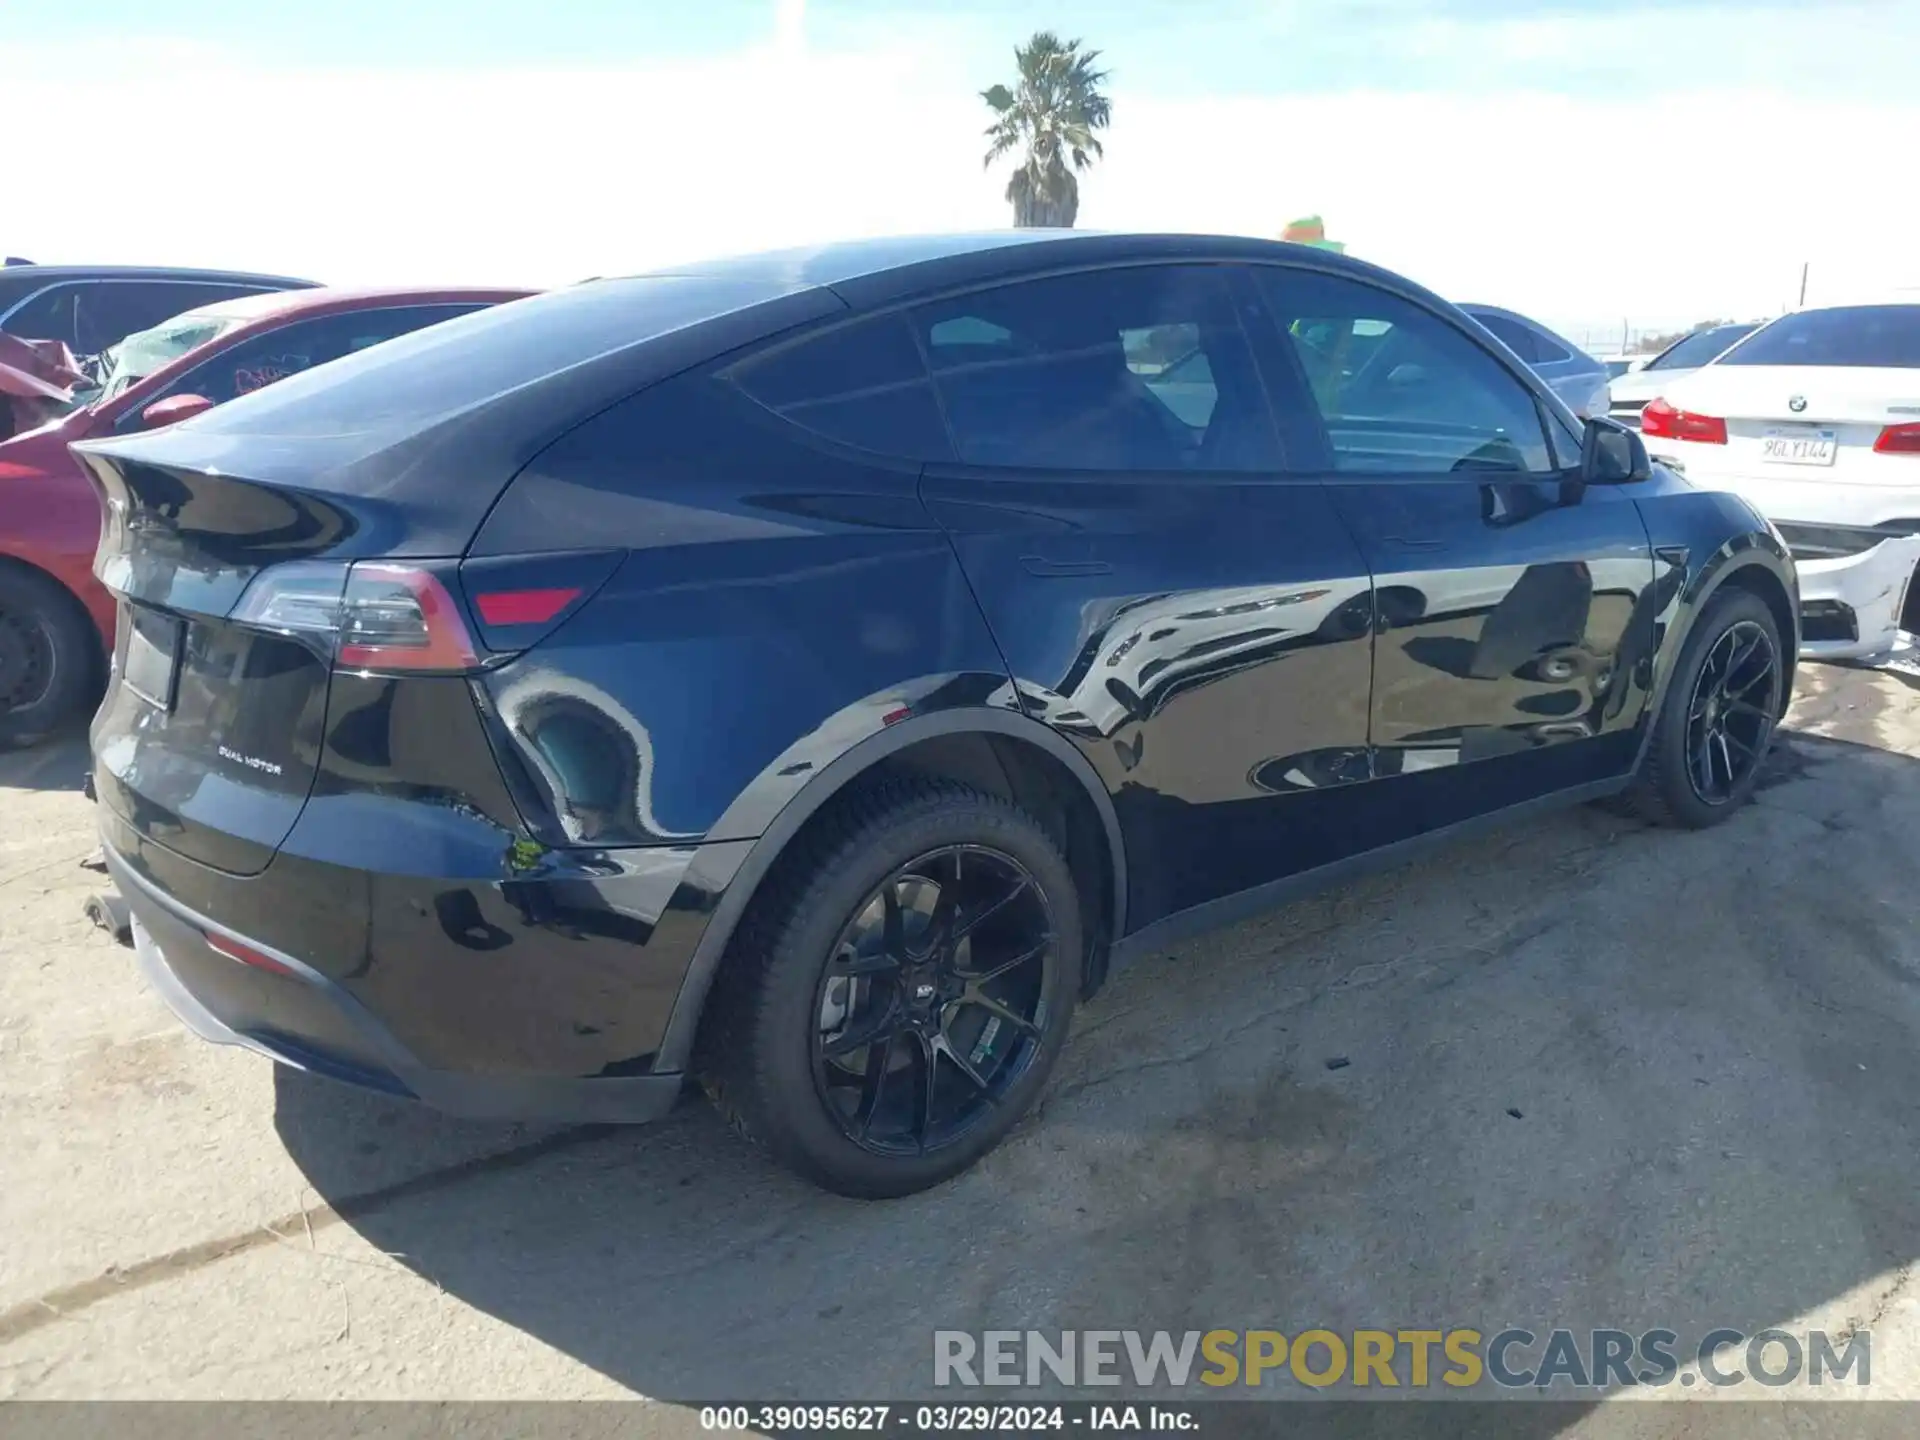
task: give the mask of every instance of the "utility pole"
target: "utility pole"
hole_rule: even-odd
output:
[[[1809,266],[1810,262],[1803,262],[1799,296],[1799,308],[1804,308],[1805,304]]]

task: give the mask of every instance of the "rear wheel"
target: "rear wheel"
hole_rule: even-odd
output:
[[[91,627],[82,609],[59,584],[39,574],[8,566],[0,566],[0,747],[30,744],[71,720],[85,703],[93,673],[94,647]]]
[[[757,900],[716,989],[699,1059],[703,1082],[735,1124],[785,1164],[832,1191],[862,1197],[891,1197],[922,1190],[967,1168],[1000,1141],[1037,1097],[1064,1041],[1078,984],[1082,942],[1078,902],[1068,864],[1042,825],[1011,803],[952,782],[926,779],[889,782],[851,798],[782,862],[771,893]]]
[[[1697,829],[1719,823],[1751,797],[1782,706],[1785,669],[1777,625],[1767,604],[1746,590],[1721,590],[1708,603],[1685,646],[1663,702],[1640,771],[1627,797],[1633,810],[1652,822]]]

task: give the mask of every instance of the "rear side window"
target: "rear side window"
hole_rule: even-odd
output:
[[[1571,358],[1570,353],[1541,332],[1501,315],[1475,311],[1470,314],[1498,338],[1519,358],[1530,365],[1560,362]]]
[[[6,318],[5,327],[8,332],[24,339],[56,341],[74,349],[77,344],[75,326],[76,302],[81,287],[75,283],[45,289],[23,301]]]
[[[167,387],[167,394],[199,394],[221,404],[301,372],[481,307],[472,304],[395,306],[330,315],[292,323],[239,342],[205,360]]]
[[[845,324],[744,361],[727,372],[727,377],[756,402],[799,427],[841,443],[878,453],[923,460],[950,458],[951,448],[924,363],[905,318],[893,313]]]
[[[1881,368],[1920,368],[1920,304],[1844,307],[1800,312],[1777,319],[1717,361],[1720,365],[1833,366]]]
[[[65,284],[28,300],[7,322],[6,329],[23,337],[58,340],[85,357],[103,352],[135,332],[146,330],[185,312],[254,291],[244,286],[158,280],[102,280]]]
[[[1546,473],[1555,470],[1534,396],[1494,355],[1456,326],[1398,296],[1361,282],[1311,272],[1262,268],[1257,278],[1293,353],[1328,436],[1336,470],[1375,473],[1431,474],[1503,472]]]
[[[1257,471],[1278,469],[1280,457],[1272,420],[1230,292],[1219,271],[1210,267],[1169,265],[1125,268],[1025,281],[923,306],[913,313],[961,460],[983,466],[1136,471]]]
[[[1703,367],[1758,327],[1750,325],[1718,327],[1695,333],[1679,341],[1647,363],[1642,369],[1654,370]]]

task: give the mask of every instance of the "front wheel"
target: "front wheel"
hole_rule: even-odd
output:
[[[699,1065],[706,1088],[735,1125],[791,1168],[837,1193],[870,1198],[908,1195],[959,1173],[997,1145],[1037,1098],[1065,1039],[1080,978],[1082,927],[1073,876],[1057,844],[1038,821],[1009,802],[949,781],[928,778],[888,781],[845,800],[779,864],[771,893],[757,898],[716,987]]]
[[[1723,590],[1711,598],[1684,647],[1655,722],[1640,771],[1627,795],[1633,809],[1649,821],[1691,829],[1716,825],[1751,798],[1784,701],[1785,665],[1777,624],[1767,604],[1746,590]]]

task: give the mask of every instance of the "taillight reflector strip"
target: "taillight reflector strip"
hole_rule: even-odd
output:
[[[209,932],[205,936],[208,946],[215,952],[244,965],[283,976],[298,978],[297,973],[290,967],[257,949],[226,935]]]
[[[502,626],[546,623],[566,609],[583,592],[577,587],[488,592],[474,597],[475,607],[486,624]]]

